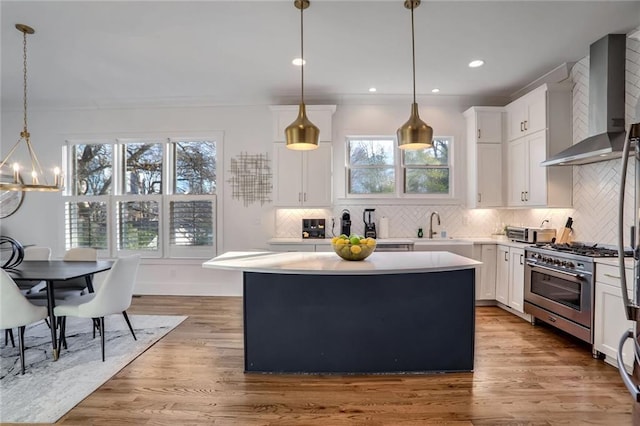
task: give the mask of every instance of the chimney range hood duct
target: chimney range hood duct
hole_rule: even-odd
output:
[[[590,47],[589,88],[589,137],[566,149],[542,162],[542,166],[566,166],[585,164],[603,161],[621,157],[625,136],[624,122],[625,112],[625,70],[626,34],[610,34],[593,43]]]

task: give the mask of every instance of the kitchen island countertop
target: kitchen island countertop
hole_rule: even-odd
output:
[[[483,263],[448,252],[435,251],[427,252],[375,252],[364,261],[347,261],[340,258],[337,254],[330,252],[262,252],[228,252],[204,263],[203,267],[208,268],[238,270],[252,272],[291,274],[340,275],[368,275],[408,273],[439,272],[475,268]]]

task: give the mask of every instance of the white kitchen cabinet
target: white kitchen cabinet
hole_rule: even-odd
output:
[[[504,109],[501,107],[471,107],[463,113],[467,123],[467,141],[473,140],[476,143],[502,143],[503,139],[503,119]]]
[[[332,141],[332,116],[336,109],[336,105],[306,105],[306,110],[307,116],[311,122],[319,128],[320,132],[320,141]],[[273,115],[274,124],[273,125],[273,140],[276,142],[285,142],[285,130],[297,117],[299,113],[299,105],[275,105],[270,107]]]
[[[508,206],[547,206],[547,169],[539,164],[546,159],[546,134],[544,130],[537,133],[509,142],[508,153],[509,196],[508,201]]]
[[[332,144],[322,142],[317,149],[310,151],[299,151],[287,149],[285,143],[274,143],[274,150],[274,204],[278,206],[301,207],[299,206],[320,207],[330,206],[332,202],[331,192],[332,188]]]
[[[476,300],[496,300],[496,244],[484,244],[480,245],[474,245],[473,259],[483,262],[479,268],[476,268],[475,276],[476,282],[476,294],[475,296]]]
[[[473,107],[463,113],[466,119],[467,127],[467,158],[468,162],[467,169],[467,207],[472,208],[478,208],[499,207],[503,206],[502,187],[502,137],[503,109],[495,107]]]
[[[594,304],[594,346],[597,351],[605,355],[606,362],[617,367],[617,352],[619,340],[625,331],[634,327],[634,323],[626,319],[619,278],[620,274],[617,267],[598,263],[596,267],[595,297]],[[628,370],[632,370],[633,362],[633,351],[632,340],[629,339],[623,349],[623,359]],[[626,268],[628,294],[632,299],[632,268]]]
[[[506,106],[509,138],[507,145],[507,171],[505,181],[507,185],[507,205],[511,207],[572,207],[573,172],[571,167],[543,167],[539,164],[556,153],[569,147],[572,143],[571,98],[570,87],[564,84],[546,84]],[[522,121],[523,131],[514,135],[513,129],[515,113],[520,108],[527,109],[527,119]]]
[[[547,86],[543,85],[509,104],[505,108],[507,116],[507,127],[508,139],[512,140],[547,128]]]
[[[496,295],[495,299],[499,302],[507,306],[509,302],[509,281],[510,277],[509,270],[509,247],[507,246],[497,245],[496,278]]]
[[[524,313],[524,249],[510,247],[509,280],[509,301],[508,306],[521,313]]]
[[[524,303],[524,249],[501,245],[497,245],[497,252],[496,296],[496,300],[506,306],[520,313],[524,313],[523,305]]]

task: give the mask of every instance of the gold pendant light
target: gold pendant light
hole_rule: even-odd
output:
[[[294,6],[301,11],[301,57],[302,61],[301,68],[301,102],[299,106],[299,114],[296,120],[285,129],[286,146],[290,149],[295,150],[312,150],[318,148],[319,134],[319,129],[307,118],[306,109],[304,102],[304,68],[305,64],[304,57],[303,28],[303,10],[309,7],[310,3],[309,0],[294,0]]]
[[[404,4],[405,8],[410,9],[411,13],[412,45],[413,73],[413,101],[411,109],[410,119],[397,130],[398,145],[400,149],[407,149],[412,150],[432,148],[433,129],[419,118],[418,107],[416,100],[415,77],[415,51],[414,28],[414,9],[420,5],[421,0],[405,0]]]
[[[58,191],[62,189],[62,178],[60,174],[60,169],[56,167],[53,171],[54,179],[54,184],[50,185],[47,181],[44,173],[30,141],[30,134],[27,128],[27,45],[26,38],[27,34],[34,34],[34,29],[24,24],[15,24],[16,29],[23,33],[23,93],[24,127],[17,142],[11,149],[7,155],[0,163],[0,171],[8,164],[10,158],[22,141],[26,144],[31,163],[31,183],[24,183],[20,176],[20,166],[17,162],[12,164],[13,174],[13,182],[0,182],[0,190],[7,191]],[[42,177],[43,183],[39,182]]]

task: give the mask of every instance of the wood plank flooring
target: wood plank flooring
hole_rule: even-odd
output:
[[[243,373],[242,299],[231,297],[198,297],[145,296],[135,298],[130,313],[147,314],[189,314],[187,320],[60,419],[59,424],[92,425],[337,425],[415,425],[438,424],[463,425],[630,425],[632,402],[616,370],[602,361],[593,359],[589,347],[550,328],[530,324],[496,307],[477,307],[475,372],[462,374],[350,376],[280,376]],[[447,348],[434,348],[445,356]]]

